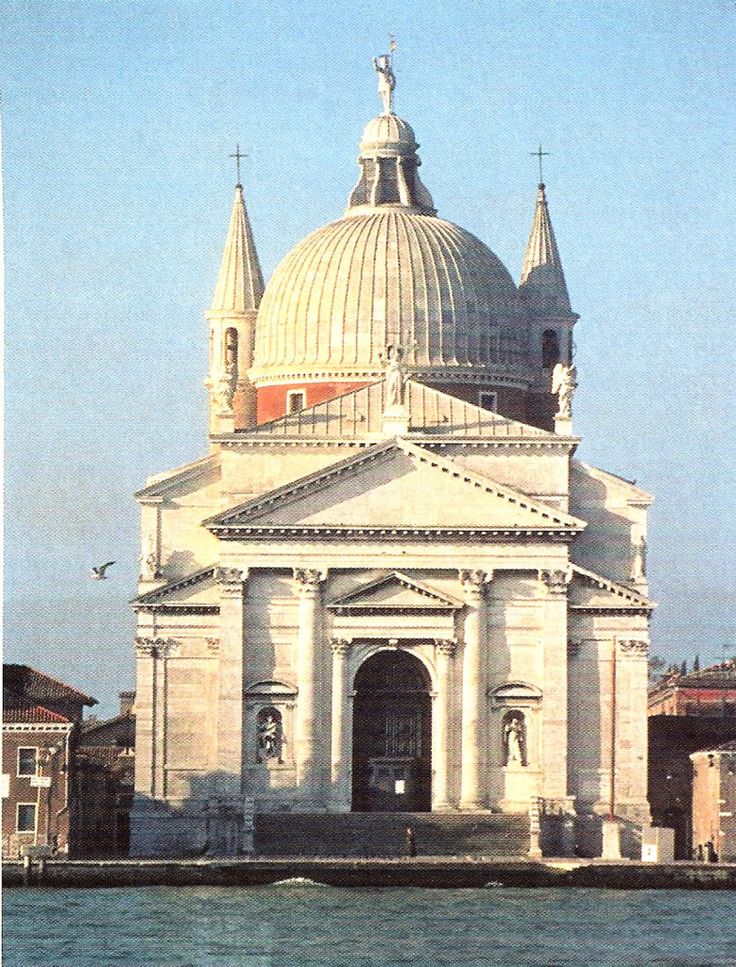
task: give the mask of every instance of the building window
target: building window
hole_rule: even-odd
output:
[[[494,412],[497,410],[498,400],[496,392],[486,391],[480,391],[479,396],[479,403],[480,407]]]
[[[17,775],[23,777],[35,776],[37,772],[38,751],[37,747],[18,747],[17,770]]]
[[[549,329],[544,331],[542,338],[542,366],[546,369],[550,369],[554,367],[559,360],[559,345],[558,336],[555,330]]]
[[[234,328],[227,328],[225,335],[225,362],[226,368],[232,366],[237,368],[238,356],[238,331]]]
[[[19,833],[31,833],[35,832],[36,824],[36,803],[18,803],[17,808],[16,831]]]
[[[286,405],[287,413],[297,413],[304,409],[306,405],[306,392],[303,390],[291,390],[287,392]]]

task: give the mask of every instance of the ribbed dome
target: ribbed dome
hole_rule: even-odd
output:
[[[376,151],[384,151],[393,149],[399,152],[405,151],[413,153],[419,147],[413,130],[409,123],[394,114],[384,114],[376,117],[367,124],[364,130],[360,145],[361,153],[366,154]]]
[[[268,284],[258,314],[253,375],[255,379],[292,373],[374,373],[382,371],[380,358],[389,342],[398,342],[406,348],[409,369],[521,363],[525,350],[522,333],[524,324],[517,288],[503,264],[478,238],[452,223],[399,207],[376,208],[346,217],[311,233],[285,257]]]

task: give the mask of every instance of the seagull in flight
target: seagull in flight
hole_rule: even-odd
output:
[[[95,580],[102,580],[106,579],[106,570],[115,563],[115,561],[111,561],[104,564],[91,568],[90,577]]]

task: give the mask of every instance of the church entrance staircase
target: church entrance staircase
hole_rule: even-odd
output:
[[[417,856],[469,856],[514,857],[526,855],[529,848],[529,819],[524,815],[441,813],[353,813],[313,814],[288,813],[274,814],[257,814],[255,818],[255,854],[265,856],[372,857],[397,857],[406,855],[406,832],[409,827],[413,830]]]

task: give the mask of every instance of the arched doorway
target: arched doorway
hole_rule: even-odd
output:
[[[365,661],[356,674],[353,719],[353,811],[431,811],[431,682],[428,672],[420,660],[404,651],[386,650],[373,655]]]

